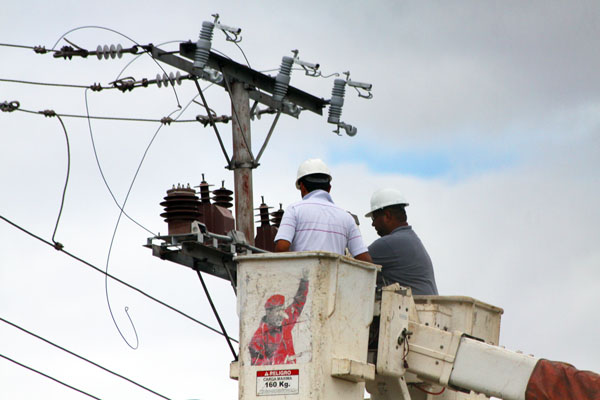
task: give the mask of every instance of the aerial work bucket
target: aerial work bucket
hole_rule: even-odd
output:
[[[240,317],[240,339],[239,362],[232,364],[232,377],[239,380],[239,399],[295,399],[364,399],[364,379],[374,379],[375,367],[367,363],[369,327],[372,320],[377,266],[335,254],[323,252],[300,252],[296,253],[261,254],[237,257],[238,310]]]

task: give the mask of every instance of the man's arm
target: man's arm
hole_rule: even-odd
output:
[[[288,241],[283,239],[281,239],[277,241],[275,245],[275,252],[288,252],[291,245],[292,244]]]
[[[370,252],[365,252],[355,256],[354,258],[361,261],[364,261],[372,263],[373,262],[369,253]]]

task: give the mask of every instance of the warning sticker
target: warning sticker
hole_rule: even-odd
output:
[[[256,395],[259,396],[284,395],[297,394],[299,393],[299,369],[288,369],[286,370],[257,371],[256,384]]]

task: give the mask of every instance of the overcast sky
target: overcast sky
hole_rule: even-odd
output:
[[[500,342],[508,348],[600,372],[599,332],[600,230],[600,78],[600,4],[594,1],[459,1],[455,2],[385,1],[304,2],[108,1],[82,5],[67,1],[26,1],[4,3],[0,19],[0,43],[52,47],[63,34],[82,25],[110,28],[138,42],[176,51],[177,41],[196,40],[203,20],[218,12],[224,24],[242,27],[241,47],[254,70],[273,70],[296,48],[303,60],[320,64],[324,75],[351,71],[351,79],[373,83],[373,99],[365,100],[348,88],[341,120],[358,127],[356,137],[337,136],[324,117],[304,111],[297,120],[283,115],[254,175],[254,205],[263,194],[270,206],[287,205],[300,198],[293,184],[300,161],[319,156],[333,169],[332,195],[337,204],[361,216],[361,231],[367,245],[378,237],[364,216],[373,190],[391,185],[402,190],[410,202],[407,216],[432,256],[440,294],[470,296],[504,309]],[[0,316],[141,383],[173,399],[237,398],[237,382],[228,379],[231,354],[222,337],[112,281],[107,286],[116,321],[128,342],[136,344],[136,336],[123,308],[127,307],[139,338],[138,350],[131,350],[116,330],[108,310],[103,275],[0,221]],[[100,175],[92,146],[92,135],[107,184],[122,204],[146,148],[157,131],[128,198],[125,212],[153,232],[167,233],[159,204],[172,184],[199,184],[203,172],[210,183],[234,186],[213,131],[193,122],[161,127],[157,123],[97,121],[64,117],[71,153],[70,179],[56,239],[69,251],[104,270],[119,212]],[[0,214],[49,241],[53,235],[68,166],[65,136],[58,119],[22,112],[0,113]],[[191,101],[198,92],[188,80],[175,89],[151,86],[124,93],[111,89],[100,92],[0,82],[0,101],[19,101],[21,109],[83,115],[88,107],[90,115],[158,119],[170,115],[186,120],[205,112]],[[150,234],[124,217],[119,223],[108,265],[109,272],[213,327],[217,325],[194,271],[156,258],[143,246]],[[130,54],[116,60],[81,59],[65,60],[19,48],[0,47],[0,79],[105,86],[119,76],[153,79],[162,70],[146,56],[135,59]],[[0,353],[107,400],[157,398],[0,322]],[[81,400],[84,396],[0,358],[0,397],[15,399],[56,398]],[[208,285],[231,337],[239,336],[234,295],[228,282],[208,277]],[[105,29],[87,28],[69,33],[65,38],[88,50],[107,44],[133,45],[127,38]],[[328,100],[334,78],[310,78],[295,70],[290,84]],[[219,87],[206,89],[208,103],[219,115],[231,113],[227,94]],[[238,62],[246,63],[240,50],[216,31],[212,46]],[[252,146],[257,152],[264,140],[273,116],[267,115],[252,124]],[[230,125],[220,125],[226,147],[231,152]]]

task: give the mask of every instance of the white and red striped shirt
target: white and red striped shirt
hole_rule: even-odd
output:
[[[301,201],[291,204],[285,211],[275,241],[282,239],[291,242],[290,251],[326,251],[344,255],[347,247],[353,257],[368,251],[363,242],[361,234],[352,216],[346,211],[334,204],[330,194],[322,190],[315,190],[306,195]]]

